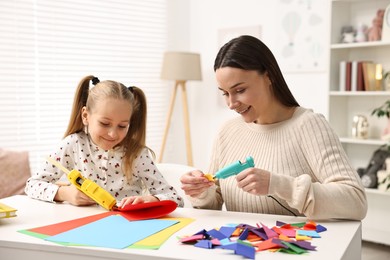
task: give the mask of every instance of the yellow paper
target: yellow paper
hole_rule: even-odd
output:
[[[312,238],[308,236],[303,235],[299,235],[297,231],[296,236],[296,240],[311,240]]]
[[[176,232],[189,224],[194,221],[194,219],[188,218],[160,218],[163,220],[174,220],[179,221],[178,223],[171,226],[155,234],[137,242],[127,248],[136,248],[153,249],[157,249],[170,237]]]

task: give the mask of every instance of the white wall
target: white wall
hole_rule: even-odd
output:
[[[226,107],[216,85],[213,69],[214,59],[219,49],[218,36],[218,29],[246,27],[260,25],[262,29],[261,38],[272,50],[277,40],[277,25],[280,21],[279,10],[280,1],[252,0],[239,1],[235,0],[215,0],[211,1],[205,0],[169,0],[172,17],[170,23],[170,46],[179,50],[199,52],[201,56],[203,78],[201,82],[188,82],[187,89],[188,89],[191,131],[195,167],[207,171],[213,141],[220,126],[226,119],[237,115]],[[327,117],[328,109],[327,105],[328,85],[327,68],[325,71],[313,72],[308,73],[304,72],[285,73],[285,78],[291,90],[301,106],[311,108]],[[164,162],[170,162],[186,164],[186,158],[182,114],[175,110],[174,120],[168,140],[166,151],[164,155]],[[323,33],[323,41],[329,44],[329,26]],[[324,10],[322,17],[328,25],[329,22],[329,10]],[[182,102],[177,102],[175,109],[180,107]],[[327,65],[329,55],[327,54],[324,61]]]

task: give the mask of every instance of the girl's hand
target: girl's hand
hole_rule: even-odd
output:
[[[243,171],[236,176],[237,184],[238,187],[242,189],[242,190],[255,195],[267,195],[269,191],[270,177],[270,172],[261,169],[255,168],[248,168]]]
[[[210,181],[205,177],[204,173],[198,170],[194,170],[194,171],[189,172],[181,176],[180,180],[182,184],[181,188],[185,193],[185,194],[190,196],[193,197],[197,197],[201,195],[202,193],[215,184],[214,181]]]
[[[120,207],[124,207],[127,205],[132,205],[144,203],[151,202],[159,201],[159,199],[151,195],[148,195],[144,196],[135,196],[127,197],[122,199],[117,206]]]
[[[61,185],[58,190],[56,195],[55,196],[54,200],[59,202],[66,201],[73,205],[78,206],[84,206],[96,204],[96,202],[81,191],[77,189],[74,185],[67,185],[65,186]]]

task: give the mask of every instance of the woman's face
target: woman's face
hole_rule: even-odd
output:
[[[270,91],[270,87],[271,83],[266,73],[261,76],[257,71],[251,70],[246,70],[229,67],[224,67],[216,70],[216,78],[220,89],[223,93],[226,102],[229,108],[235,111],[241,115],[246,123],[254,122],[264,124],[271,123],[268,117],[274,101],[274,99]]]
[[[96,145],[105,150],[110,150],[120,143],[125,137],[128,132],[132,108],[129,102],[125,100],[120,100],[112,98],[107,98],[109,99],[99,101],[95,104],[93,110],[88,112],[84,106],[82,113],[84,125],[88,125],[88,132],[92,140]]]

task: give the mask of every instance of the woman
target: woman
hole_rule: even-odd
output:
[[[255,167],[247,169],[235,176],[214,182],[207,179],[201,171],[196,170],[181,176],[182,188],[189,197],[194,207],[220,210],[224,202],[227,210],[235,211],[290,215],[303,215],[313,219],[323,219],[332,218],[361,220],[365,217],[367,210],[366,196],[358,174],[350,164],[337,135],[323,116],[315,113],[311,110],[300,107],[287,86],[276,60],[268,47],[257,38],[249,36],[241,36],[230,41],[221,48],[216,57],[214,67],[218,84],[229,108],[237,112],[240,116],[227,122],[220,131],[214,144],[209,172],[214,173],[218,170],[237,160],[243,160],[249,155],[254,158]]]

